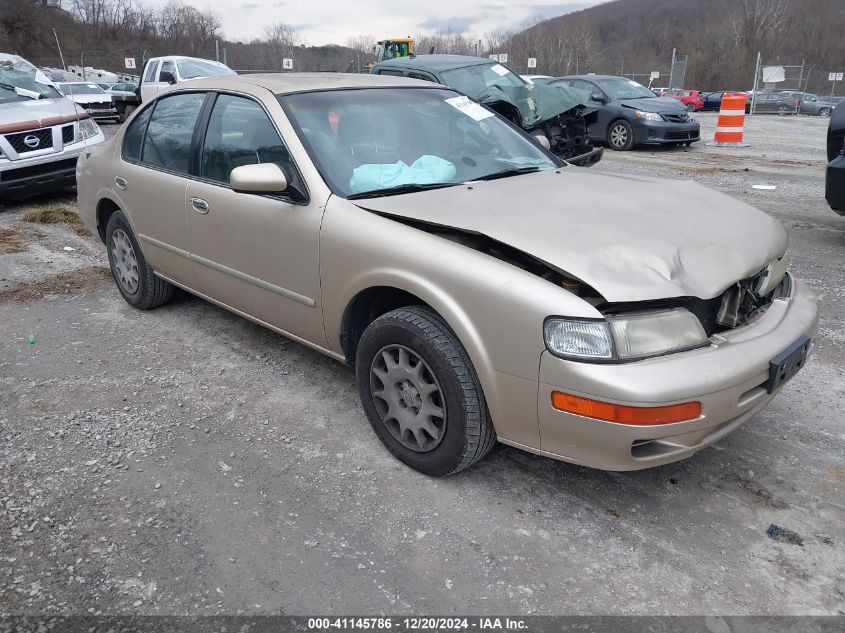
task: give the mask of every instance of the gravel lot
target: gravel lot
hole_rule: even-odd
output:
[[[0,614],[290,614],[294,613],[731,614],[845,614],[845,314],[845,221],[823,203],[824,119],[758,116],[746,121],[747,149],[719,149],[698,144],[689,149],[608,153],[595,169],[694,179],[763,208],[787,226],[792,242],[793,269],[819,296],[822,321],[816,356],[763,414],[717,445],[682,463],[631,474],[601,472],[545,459],[500,446],[477,467],[450,479],[431,480],[400,465],[380,446],[358,405],[352,370],[185,293],[163,308],[143,314],[125,304],[105,272],[105,251],[97,239],[75,235],[67,226],[24,223],[21,214],[35,206],[75,204],[72,192],[10,205],[0,215],[0,233],[24,251],[0,253]],[[700,115],[706,139],[712,138],[716,115]],[[775,184],[776,190],[754,190],[753,184]]]

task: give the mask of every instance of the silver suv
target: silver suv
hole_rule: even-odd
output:
[[[77,159],[86,147],[105,140],[103,133],[85,111],[61,95],[50,80],[34,66],[19,56],[0,53],[0,200],[22,197],[76,185],[75,172]]]

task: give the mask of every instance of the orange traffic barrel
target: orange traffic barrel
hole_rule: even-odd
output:
[[[746,146],[749,144],[743,142],[743,132],[746,103],[746,95],[742,93],[725,93],[722,98],[714,140],[714,142],[707,145],[722,146]]]

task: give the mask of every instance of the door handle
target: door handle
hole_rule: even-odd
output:
[[[126,190],[128,185],[127,181],[125,178],[118,176],[119,177],[115,177],[114,182],[116,187],[122,190]]]
[[[191,204],[195,211],[201,214],[207,214],[209,210],[209,205],[205,200],[198,198],[190,198]]]

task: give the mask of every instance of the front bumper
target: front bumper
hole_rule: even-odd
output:
[[[828,203],[832,210],[840,215],[845,215],[845,155],[840,154],[829,163],[826,170],[826,183],[825,196]]]
[[[601,469],[618,471],[635,470],[673,462],[690,456],[727,435],[751,418],[774,397],[763,388],[769,377],[769,361],[803,335],[813,339],[818,325],[817,306],[802,284],[794,282],[792,296],[775,300],[767,310],[751,324],[713,336],[707,348],[625,364],[598,364],[566,361],[544,351],[541,356],[538,401],[541,453],[550,457]],[[693,401],[701,402],[702,416],[691,421],[649,426],[633,426],[597,420],[556,410],[551,405],[552,391],[561,391],[598,400],[635,406],[658,406]]]
[[[680,123],[664,121],[653,121],[637,120],[631,123],[634,133],[635,144],[639,145],[646,144],[668,144],[690,142],[700,141],[700,124],[695,121],[684,123]]]
[[[31,158],[12,161],[0,157],[0,200],[16,199],[76,186],[76,178],[75,169],[77,160],[87,146],[105,141],[103,133],[99,132],[96,136],[84,142],[65,145],[63,151]]]
[[[604,152],[604,148],[596,147],[590,151],[582,155],[567,159],[565,159],[567,163],[581,167],[589,167],[594,165],[600,161]]]

